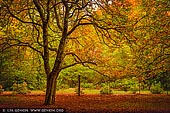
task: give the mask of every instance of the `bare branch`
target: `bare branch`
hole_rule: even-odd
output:
[[[33,24],[35,25],[42,26],[40,24],[33,22],[28,22],[21,19],[14,15],[10,10],[9,6],[7,4],[7,9],[9,13],[11,16],[12,17],[23,23],[29,24]]]
[[[111,77],[107,75],[96,69],[92,68],[88,65],[84,66],[89,68],[89,69],[94,71],[98,73],[103,76],[107,77],[107,78],[111,79]]]
[[[64,56],[66,57],[68,55],[72,55],[75,61],[78,62],[82,62],[82,61],[79,57],[79,56],[74,53],[70,52],[71,53],[68,53]],[[77,59],[78,59],[78,60],[77,61]]]
[[[88,61],[83,61],[85,62],[78,62],[65,66],[60,69],[61,70],[71,67],[76,65],[81,64],[84,66],[87,66],[84,64],[91,64],[96,65],[96,63]]]
[[[43,55],[42,52],[37,49],[27,42],[23,42],[17,39],[9,39],[5,42],[8,42],[3,44],[5,45],[9,45],[8,46],[4,48],[4,50],[10,48],[14,46],[24,46],[28,47],[37,52],[41,54],[42,55]],[[14,44],[7,43],[10,41],[16,41],[16,43]]]
[[[68,30],[67,36],[71,34],[77,27],[84,25],[92,25],[92,23],[79,23],[73,27],[69,32]]]
[[[60,24],[59,18],[56,7],[54,7],[54,9],[55,17],[58,28],[62,31],[63,31],[63,29]]]
[[[37,0],[33,0],[34,4],[38,11],[43,22],[45,22],[44,12],[43,14],[42,10],[42,7],[41,6]]]

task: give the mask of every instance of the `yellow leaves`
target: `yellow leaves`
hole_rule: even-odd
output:
[[[143,9],[136,8],[132,8],[129,15],[128,16],[129,20],[136,19],[140,17],[140,15],[145,15],[146,13],[141,10]]]
[[[101,10],[98,10],[94,12],[96,16],[100,18],[100,16],[104,15],[103,14]]]
[[[5,33],[2,31],[0,31],[0,37],[3,36],[5,36]]]
[[[14,36],[18,34],[23,32],[22,27],[19,28],[17,25],[13,25],[9,27],[9,30],[12,32],[10,32],[12,36]]]
[[[128,14],[128,19],[131,20],[139,18],[141,15],[146,15],[146,12],[141,10],[143,9],[141,7],[140,9],[141,1],[142,0],[129,0],[127,1],[131,4],[131,8],[129,16]]]
[[[127,0],[132,6],[133,7],[134,7],[140,4],[141,0]]]

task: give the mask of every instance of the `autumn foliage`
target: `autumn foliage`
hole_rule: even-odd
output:
[[[143,89],[149,90],[158,85],[165,90],[169,90],[170,54],[170,42],[169,38],[170,32],[169,25],[170,9],[168,0],[113,0],[115,1],[107,0],[73,0],[48,0],[44,1],[36,0],[0,0],[0,62],[0,85],[2,84],[5,90],[12,90],[12,85],[26,83],[28,89],[32,90],[35,89],[46,91],[44,102],[47,105],[55,104],[56,99],[56,91],[62,87],[75,87],[77,84],[77,76],[81,75],[83,83],[91,84],[94,86],[103,86],[100,84],[113,84],[112,88],[129,90],[138,87],[139,92]],[[133,84],[130,86],[126,87],[127,84],[131,84],[131,80],[133,82],[134,77],[136,86]]]

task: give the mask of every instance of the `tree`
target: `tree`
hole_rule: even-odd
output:
[[[70,43],[72,39],[76,39],[78,37],[72,36],[72,33],[81,26],[92,25],[97,28],[104,30],[108,30],[105,26],[101,26],[97,23],[93,12],[98,8],[103,5],[101,1],[97,1],[75,0],[76,1],[68,0],[60,0],[62,1],[54,0],[55,1],[49,0],[45,1],[35,0],[24,0],[20,1],[20,0],[7,1],[3,0],[5,1],[0,1],[2,5],[1,6],[1,17],[3,20],[7,20],[7,22],[3,24],[3,28],[5,32],[5,39],[9,47],[16,46],[25,46],[30,48],[37,52],[42,57],[44,64],[44,69],[46,74],[47,80],[45,103],[46,105],[50,104],[54,104],[55,100],[56,86],[56,79],[58,78],[59,74],[62,70],[75,65],[80,64],[84,65],[91,64],[95,64],[95,62],[90,59],[81,60],[81,58],[77,55],[67,48]],[[69,64],[65,64],[65,58],[71,56],[74,60]],[[11,30],[12,28],[16,31]]]
[[[119,46],[119,51],[122,45],[129,47],[129,52],[125,49],[121,52],[123,53],[118,52],[120,57],[119,62],[115,61],[119,64],[125,64],[121,65],[124,69],[120,70],[120,73],[124,73],[124,75],[131,76],[137,76],[139,83],[141,83],[147,79],[151,78],[161,72],[165,72],[165,71],[169,70],[169,56],[170,56],[169,52],[170,48],[168,38],[169,40],[169,28],[168,30],[169,24],[169,3],[167,0],[151,1],[130,0],[126,1],[114,1],[112,4],[105,8],[105,10],[101,12],[103,14],[98,18],[106,20],[99,23],[103,25],[120,26],[116,28],[112,27],[113,30],[111,36],[106,34],[101,31],[100,34],[109,38],[110,42],[104,42],[110,49],[115,47],[110,45],[114,45]],[[118,56],[111,59],[119,58]],[[108,69],[107,73],[112,69]],[[127,56],[125,53],[130,53]],[[110,71],[113,73],[115,70]],[[120,7],[115,7],[118,5]],[[124,53],[123,51],[127,51]],[[140,84],[139,88],[140,90]]]
[[[133,9],[134,9],[129,17],[129,23],[131,23],[131,27],[129,27],[129,33],[127,33],[129,37],[129,45],[132,49],[132,53],[134,57],[133,60],[133,64],[131,72],[133,72],[139,78],[139,82],[145,81],[146,80],[150,78],[154,78],[156,76],[161,72],[164,72],[168,70],[170,52],[169,49],[170,48],[168,39],[169,35],[169,28],[168,30],[169,22],[169,18],[168,14],[169,10],[168,1],[164,0],[156,1],[153,0],[152,2],[150,1],[140,1],[140,4],[136,5]],[[135,10],[139,10],[140,11],[135,11]],[[135,17],[135,19],[131,19]]]

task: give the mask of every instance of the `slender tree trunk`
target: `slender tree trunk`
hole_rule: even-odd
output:
[[[139,95],[141,91],[141,81],[139,79]]]
[[[81,93],[81,89],[79,88],[81,88],[80,83],[80,75],[78,75],[78,95],[79,97]]]
[[[56,88],[56,86],[57,80],[56,82],[57,76],[53,75],[52,75],[48,77],[47,80],[47,86],[46,90],[45,103],[43,104],[48,105],[50,105],[55,103]]]

